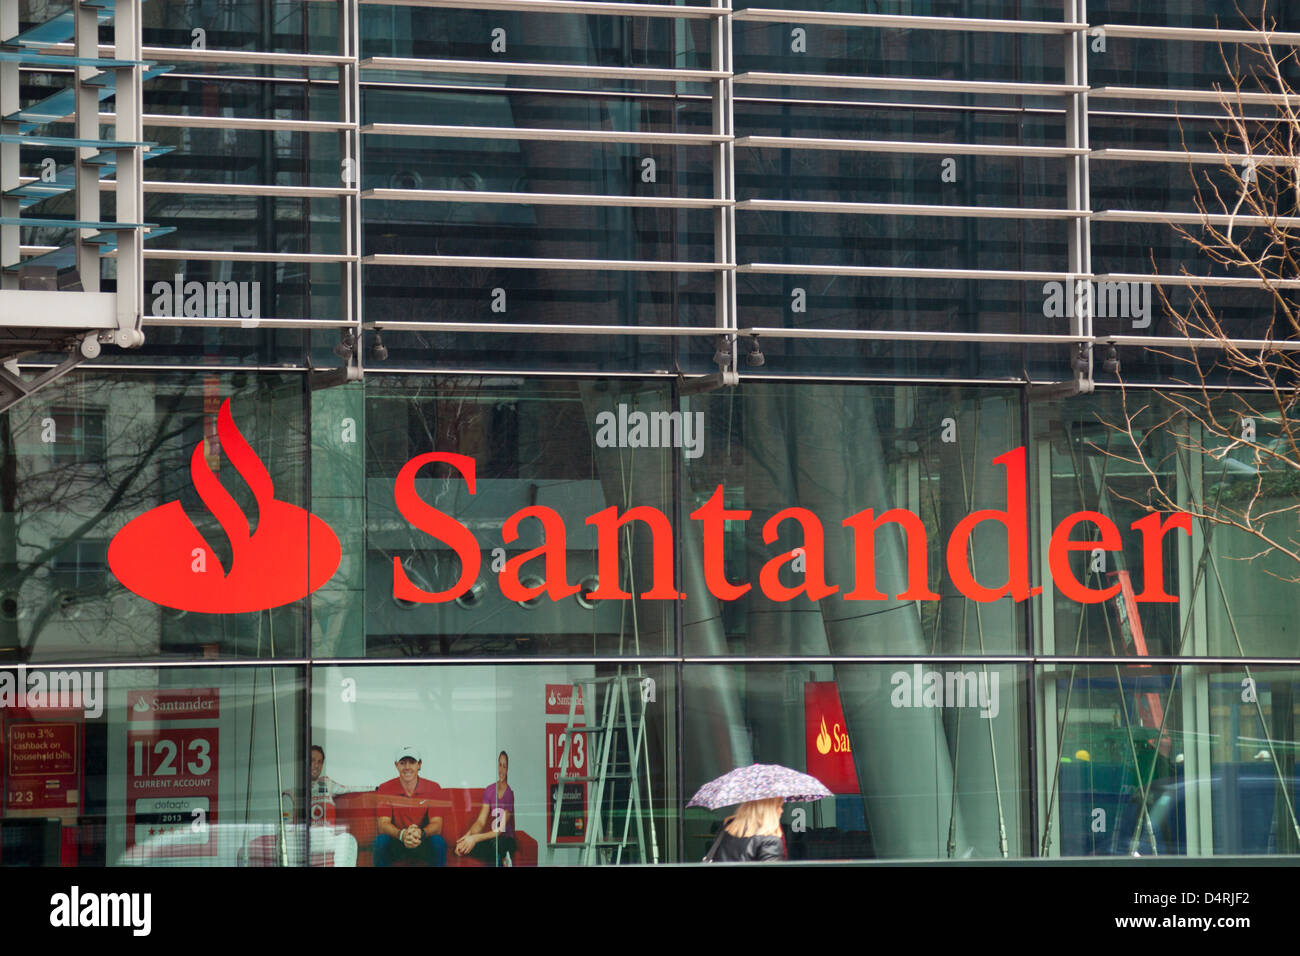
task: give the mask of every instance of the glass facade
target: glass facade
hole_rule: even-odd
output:
[[[698,862],[711,848],[722,815],[686,804],[703,784],[738,766],[777,763],[817,776],[832,795],[785,807],[785,851],[791,861],[1296,855],[1300,595],[1286,545],[1263,552],[1260,533],[1289,542],[1295,472],[1206,431],[1196,454],[1182,438],[1200,427],[1176,395],[1198,361],[1222,421],[1247,421],[1260,448],[1289,441],[1286,418],[1184,346],[1147,347],[1197,294],[1232,338],[1254,339],[1287,312],[1293,294],[1237,280],[1168,226],[1206,187],[1235,190],[1215,88],[1253,63],[1233,5],[959,2],[753,6],[495,0],[487,3],[117,0],[139,16],[143,82],[142,250],[86,249],[85,191],[105,217],[127,206],[127,173],[91,177],[84,116],[41,104],[88,85],[57,58],[85,48],[85,33],[24,45],[16,38],[91,9],[79,1],[21,0],[0,35],[45,57],[2,68],[4,190],[28,189],[72,168],[77,188],[0,209],[6,291],[139,292],[144,345],[91,356],[0,411],[0,865],[379,866],[395,863],[547,865]],[[32,380],[65,360],[49,339],[27,341],[0,290],[5,374]],[[1242,129],[1276,125],[1280,108],[1263,82]],[[1266,517],[1241,528],[1201,519],[1208,503]],[[126,106],[107,95],[98,121],[121,137]],[[1099,284],[1093,311],[1068,309],[1078,279]],[[1279,9],[1277,30],[1300,30],[1300,14]],[[113,21],[97,18],[95,38],[118,43]],[[1189,287],[1182,270],[1223,283]]]

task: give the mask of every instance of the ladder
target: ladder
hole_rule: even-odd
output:
[[[645,720],[649,702],[644,674],[620,674],[607,677],[579,678],[573,682],[583,688],[581,697],[586,703],[581,724],[577,712],[578,693],[572,694],[561,754],[549,844],[551,848],[571,847],[575,844],[559,842],[558,835],[565,792],[569,784],[590,785],[584,840],[582,845],[582,865],[620,864],[635,851],[635,862],[659,862],[657,835],[650,803],[650,776],[649,757],[645,742]],[[587,761],[585,775],[569,775],[571,751],[579,734],[584,738]]]

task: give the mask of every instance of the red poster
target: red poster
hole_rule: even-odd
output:
[[[5,736],[6,778],[4,805],[5,812],[36,810],[71,810],[75,813],[79,807],[82,738],[80,724],[73,722],[45,722],[30,720],[12,720],[7,723]]]
[[[568,715],[570,711],[572,697],[576,695],[577,699],[575,711],[577,716],[584,716],[584,705],[581,684],[545,684],[546,706],[545,713],[549,715],[553,714]]]
[[[129,691],[127,697],[129,722],[144,721],[208,719],[214,720],[219,717],[219,691],[214,687],[180,691]]]
[[[589,775],[588,745],[590,735],[585,733],[567,734],[567,722],[546,722],[547,836],[548,841],[553,829],[561,764],[565,765],[565,777],[584,777]],[[586,837],[587,817],[587,783],[565,783],[561,800],[561,810],[556,843],[583,843]],[[575,726],[582,726],[585,719],[580,685],[546,684],[545,713],[567,715],[576,694]]]
[[[849,737],[837,686],[834,682],[806,682],[805,687],[805,727],[807,772],[823,782],[833,794],[859,794],[859,785]]]
[[[195,724],[202,719],[215,719],[219,711],[219,690],[211,688],[180,691],[131,691],[127,700],[129,721],[153,720],[153,725],[127,731],[126,792],[127,847],[145,846],[150,857],[216,855],[216,841],[211,827],[217,822],[219,728]]]

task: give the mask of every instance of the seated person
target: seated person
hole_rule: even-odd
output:
[[[335,796],[345,793],[366,791],[372,788],[342,785],[323,774],[325,755],[323,748],[317,745],[312,745],[310,753],[311,789],[311,806],[310,821],[312,825],[333,825],[336,818]]]
[[[477,819],[455,844],[455,852],[461,856],[468,855],[499,867],[509,854],[514,854],[516,847],[514,821],[514,795],[507,783],[508,771],[508,754],[501,750],[497,764],[497,781],[484,788],[483,803]]]
[[[443,821],[441,816],[430,816],[430,804],[439,797],[440,790],[433,782],[418,778],[422,760],[418,748],[407,746],[397,749],[395,763],[398,775],[375,789],[381,795],[377,803],[378,832],[373,849],[373,863],[378,867],[403,862],[437,866],[445,865],[446,843],[441,834]],[[385,797],[406,799],[385,800]]]

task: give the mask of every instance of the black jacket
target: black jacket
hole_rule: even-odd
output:
[[[783,837],[757,835],[746,838],[732,836],[724,830],[713,853],[711,862],[753,862],[780,861],[786,857]]]

